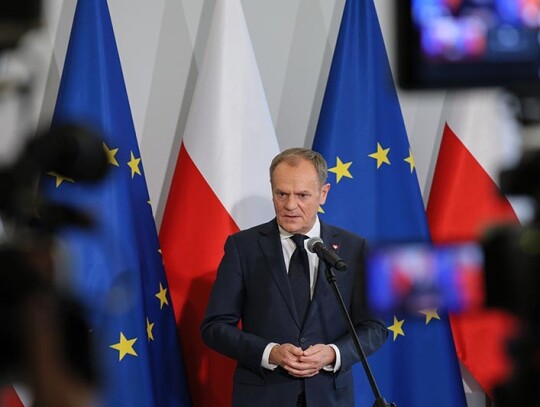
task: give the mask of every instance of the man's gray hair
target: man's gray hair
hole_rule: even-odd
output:
[[[291,148],[286,150],[285,150],[276,156],[272,161],[270,167],[270,180],[272,183],[272,176],[274,171],[278,164],[284,162],[292,166],[298,165],[299,161],[304,160],[311,162],[314,166],[318,175],[318,178],[321,186],[326,184],[328,175],[327,168],[327,163],[321,154],[310,149],[302,148]]]

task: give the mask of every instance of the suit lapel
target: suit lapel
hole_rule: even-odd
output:
[[[300,326],[288,277],[283,255],[280,238],[279,230],[275,219],[268,223],[266,228],[262,229],[259,241],[261,249],[263,253],[274,280],[292,317],[299,327]]]
[[[317,313],[317,309],[326,301],[328,301],[326,297],[329,295],[333,295],[332,290],[326,276],[327,267],[324,261],[320,260],[316,279],[317,280],[313,297],[306,321],[307,322],[313,315]],[[334,250],[339,254],[339,248],[341,245],[341,238],[332,227],[326,224],[321,221],[321,237],[326,247],[330,250]]]

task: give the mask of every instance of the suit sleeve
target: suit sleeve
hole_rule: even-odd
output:
[[[243,331],[238,327],[242,317],[242,311],[245,298],[245,280],[244,273],[235,241],[234,236],[230,236],[225,243],[225,251],[224,256],[219,266],[216,279],[211,292],[205,317],[201,326],[201,333],[203,341],[211,348],[243,364],[256,368],[260,368],[262,355],[268,341],[255,335]]]

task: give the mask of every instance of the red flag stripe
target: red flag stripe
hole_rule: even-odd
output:
[[[427,209],[427,213],[432,239],[437,242],[475,240],[481,235],[485,228],[494,222],[517,222],[517,217],[512,207],[506,198],[499,194],[498,188],[487,172],[483,168],[446,123],[444,131],[432,185]]]

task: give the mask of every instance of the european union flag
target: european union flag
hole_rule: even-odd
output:
[[[104,181],[92,186],[54,173],[44,176],[42,183],[44,195],[55,201],[62,202],[91,213],[96,219],[96,226],[90,231],[67,230],[62,235],[72,262],[68,270],[76,296],[87,310],[95,354],[101,373],[103,406],[186,406],[190,404],[173,312],[135,132],[110,16],[106,0],[78,0],[52,125],[69,122],[90,125],[103,135],[103,146],[108,156],[109,172]]]
[[[325,157],[328,163],[332,187],[321,216],[326,221],[349,229],[367,238],[372,245],[381,243],[430,240],[423,203],[416,176],[414,159],[409,144],[373,0],[347,0],[343,16],[313,147]],[[423,315],[392,315],[386,324],[391,334],[386,344],[369,359],[382,395],[388,402],[393,401],[402,406],[423,406],[454,407],[466,405],[462,383],[448,320],[443,314],[432,309],[423,311]],[[374,398],[361,366],[357,365],[355,369],[356,406],[373,406]]]

